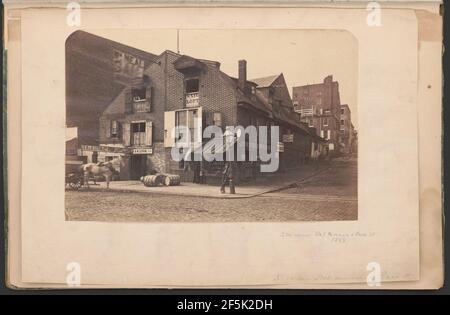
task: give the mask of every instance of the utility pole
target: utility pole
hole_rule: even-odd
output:
[[[180,53],[179,44],[179,29],[177,29],[177,53],[179,54]]]

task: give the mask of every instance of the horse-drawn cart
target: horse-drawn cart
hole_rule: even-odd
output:
[[[83,186],[84,184],[84,176],[82,171],[81,170],[82,161],[75,160],[67,161],[66,159],[66,171],[65,182],[66,188],[71,188],[69,189],[77,190]]]
[[[65,182],[66,186],[74,190],[78,190],[80,188],[84,185],[84,177],[82,173],[68,173],[70,174],[66,174]]]

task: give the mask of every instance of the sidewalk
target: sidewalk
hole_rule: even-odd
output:
[[[245,183],[236,187],[236,194],[229,194],[229,187],[226,188],[227,194],[221,194],[218,186],[207,185],[203,184],[197,184],[186,182],[182,183],[178,186],[166,186],[146,187],[139,181],[116,181],[110,182],[110,190],[124,192],[139,192],[157,194],[162,194],[184,196],[192,196],[210,198],[230,199],[243,198],[249,198],[264,194],[279,191],[291,187],[295,187],[296,184],[321,173],[329,169],[332,165],[328,164],[324,164],[319,167],[312,165],[304,165],[299,169],[293,170],[286,172],[263,176],[250,183]],[[102,182],[97,185],[91,185],[91,190],[106,190],[106,183]]]

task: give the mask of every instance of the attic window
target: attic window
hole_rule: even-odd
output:
[[[185,81],[186,87],[186,93],[194,93],[199,92],[199,80],[197,79],[189,79]]]
[[[136,88],[132,89],[132,95],[133,101],[139,101],[146,100],[146,89],[144,88]]]

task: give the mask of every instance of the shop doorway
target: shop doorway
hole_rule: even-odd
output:
[[[131,158],[131,172],[130,176],[132,180],[139,180],[141,176],[145,176],[147,171],[146,166],[146,155],[132,155]]]

